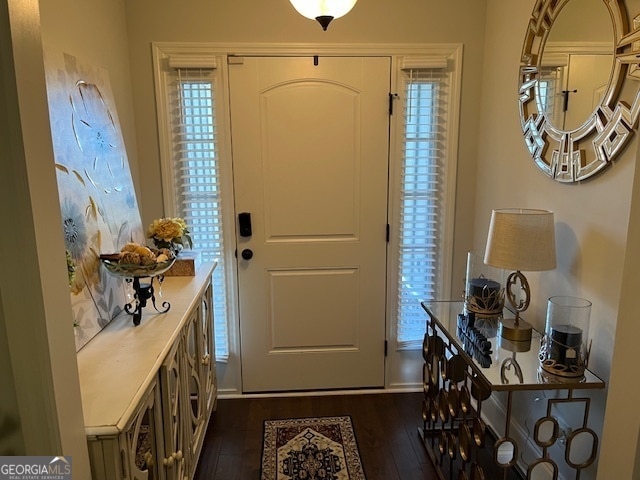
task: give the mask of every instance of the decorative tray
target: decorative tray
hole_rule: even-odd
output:
[[[117,254],[112,255],[108,254],[100,255],[100,260],[107,270],[110,273],[116,276],[129,278],[140,277],[151,277],[161,275],[171,268],[175,261],[175,257],[171,258],[167,261],[155,263],[148,265],[132,264],[120,263],[117,258]]]

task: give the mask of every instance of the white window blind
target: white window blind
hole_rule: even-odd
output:
[[[563,126],[563,112],[562,103],[563,99],[562,94],[563,75],[564,67],[552,66],[543,66],[540,70],[538,89],[540,94],[535,97],[538,102],[538,107],[541,112],[545,113],[548,119],[554,124],[559,126]]]
[[[422,300],[438,298],[439,259],[442,251],[442,222],[445,181],[443,177],[445,169],[449,84],[449,76],[441,64],[434,68],[407,68],[403,70],[403,148],[400,214],[397,289],[397,332],[398,350],[421,347],[425,329],[425,313],[419,304]]]
[[[172,123],[171,140],[173,151],[173,171],[175,203],[178,215],[184,218],[190,228],[195,249],[201,252],[204,261],[215,259],[218,263],[213,275],[215,350],[217,361],[227,361],[229,354],[227,295],[224,255],[222,210],[218,158],[215,98],[214,92],[215,84],[211,68],[177,68],[172,71],[169,89],[169,115]]]

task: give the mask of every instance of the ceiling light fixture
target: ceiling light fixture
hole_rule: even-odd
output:
[[[310,19],[314,19],[319,22],[325,32],[329,24],[333,20],[341,17],[347,14],[353,7],[358,0],[290,0],[290,2],[300,15]]]

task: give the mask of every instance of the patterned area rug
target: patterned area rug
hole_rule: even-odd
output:
[[[274,420],[265,420],[264,427],[261,480],[366,480],[360,458],[350,416],[328,417]]]

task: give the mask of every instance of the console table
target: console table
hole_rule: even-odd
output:
[[[151,309],[143,310],[140,325],[134,327],[130,316],[124,311],[113,320],[95,337],[79,351],[77,356],[84,418],[93,480],[183,480],[193,478],[205,433],[217,396],[213,335],[212,274],[215,263],[206,263],[199,266],[194,277],[166,277],[154,294],[171,305],[167,313],[158,313]]]
[[[521,429],[530,428],[527,448],[536,453],[519,470],[524,470],[527,478],[558,479],[560,471],[572,473],[578,480],[582,470],[589,467],[597,458],[598,436],[588,425],[590,398],[576,395],[576,390],[603,389],[606,383],[587,369],[582,378],[563,378],[550,375],[539,368],[538,354],[541,335],[534,331],[532,343],[527,351],[501,340],[498,334],[498,319],[476,319],[471,326],[464,315],[464,301],[430,301],[421,304],[427,315],[426,328],[423,345],[423,384],[424,398],[422,408],[423,426],[418,430],[441,479],[511,479],[524,447]],[[541,413],[525,428],[514,419],[514,396],[523,391],[545,391]],[[487,435],[487,426],[482,414],[482,406],[496,391],[507,402],[491,437]]]

